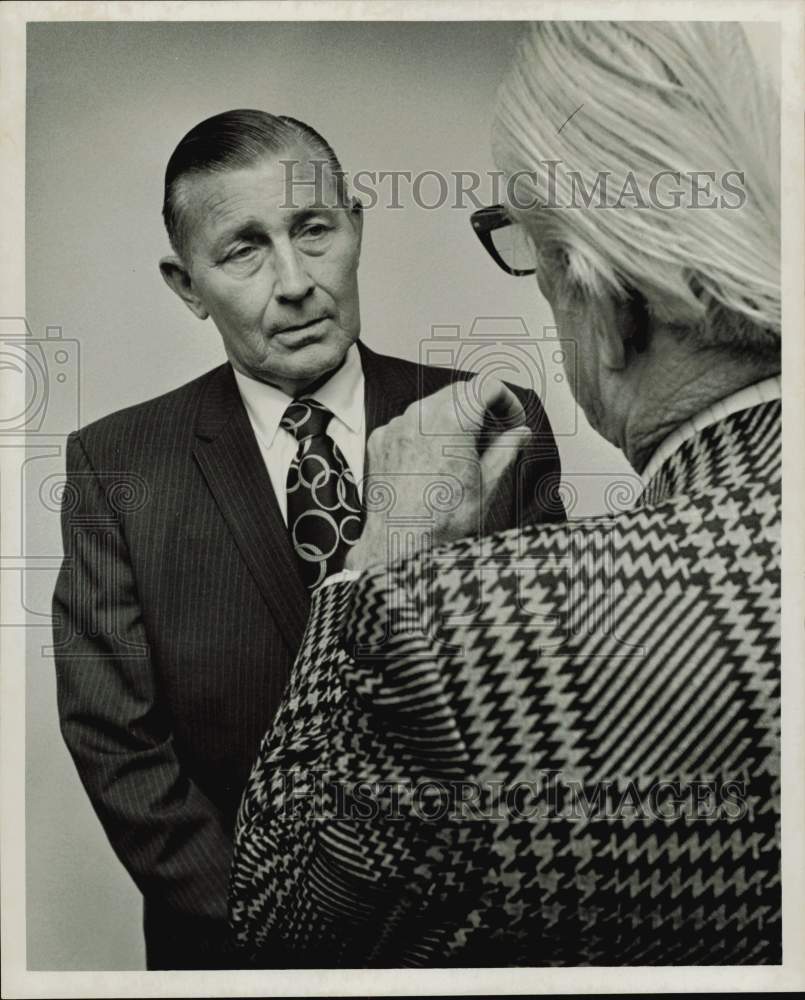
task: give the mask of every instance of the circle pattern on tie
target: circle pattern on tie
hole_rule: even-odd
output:
[[[362,512],[356,483],[352,472],[339,448],[326,431],[333,414],[315,399],[301,399],[289,404],[280,425],[295,436],[300,445],[288,471],[287,485],[288,524],[292,542],[299,558],[302,575],[309,589],[314,589],[329,575],[341,569],[348,549],[360,536],[362,525]]]

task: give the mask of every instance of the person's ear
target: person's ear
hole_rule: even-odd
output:
[[[638,291],[631,289],[625,301],[610,299],[607,309],[602,311],[599,333],[602,360],[605,366],[613,370],[623,370],[633,355],[643,353],[647,348],[649,339],[651,320],[646,300]]]
[[[203,320],[208,318],[209,313],[195,290],[189,271],[179,256],[171,255],[160,260],[159,266],[162,276],[166,283],[197,317]]]
[[[353,197],[349,211],[350,213],[350,219],[356,233],[358,244],[358,254],[360,255],[362,240],[364,215],[362,202],[357,198]]]
[[[630,288],[626,300],[621,309],[622,315],[622,329],[627,353],[633,353],[642,354],[648,347],[650,338],[652,323],[651,313],[645,296],[635,288]]]

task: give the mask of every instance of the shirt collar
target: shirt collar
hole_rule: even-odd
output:
[[[694,417],[684,422],[662,441],[641,474],[642,484],[646,486],[672,454],[687,440],[699,433],[707,427],[723,420],[734,413],[781,398],[781,375],[776,375],[746,387],[710,405]]]
[[[313,397],[332,412],[334,416],[355,433],[360,433],[364,427],[364,378],[360,355],[357,345],[353,343],[348,350],[343,364],[333,376],[313,393]],[[236,382],[251,422],[260,441],[266,448],[272,445],[282,418],[288,406],[292,401],[292,397],[276,387],[259,381],[234,369]]]
[[[364,428],[364,378],[358,345],[353,343],[348,350],[342,367],[323,385],[312,395],[317,401],[328,408],[347,428],[355,433],[360,433]]]

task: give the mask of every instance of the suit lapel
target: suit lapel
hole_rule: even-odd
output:
[[[310,597],[299,572],[297,560],[255,437],[229,363],[212,373],[201,402],[196,425],[195,457],[242,557],[291,650],[296,651],[302,640],[310,605]],[[393,358],[378,355],[359,342],[365,385],[366,437],[400,413],[420,395],[421,388],[411,367]]]
[[[201,403],[196,428],[195,457],[237,546],[265,601],[290,648],[295,652],[301,643],[309,609],[309,595],[300,576],[296,557],[256,440],[229,364],[218,369],[211,378]]]
[[[358,341],[364,375],[365,392],[366,436],[367,440],[373,430],[389,422],[394,416],[399,415],[412,402],[418,398],[418,388],[416,378],[412,378],[406,365],[399,363],[392,357],[380,356]]]

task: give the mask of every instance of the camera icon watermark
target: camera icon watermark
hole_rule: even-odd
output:
[[[24,317],[0,317],[0,380],[3,390],[0,394],[0,435],[40,435],[63,436],[65,427],[80,426],[80,346],[78,340],[63,338],[61,326],[46,326],[44,337],[35,337]]]
[[[554,435],[574,436],[578,431],[577,407],[571,396],[568,383],[575,384],[577,354],[575,341],[559,338],[556,327],[544,327],[541,336],[533,336],[523,317],[477,317],[464,335],[459,325],[433,325],[429,337],[420,342],[420,364],[450,369],[456,372],[455,385],[465,382],[465,372],[476,375],[460,394],[456,392],[457,418],[462,431],[470,432],[484,426],[483,386],[487,379],[493,378],[532,390],[537,398],[531,397],[534,407],[540,403],[551,412],[551,422]],[[439,435],[445,433],[425,420],[419,420],[422,434]],[[551,405],[556,394],[562,394],[561,405]]]
[[[422,551],[429,552],[433,550],[439,524],[456,516],[465,498],[465,487],[457,476],[442,471],[437,473],[370,473],[362,480],[365,509],[369,515],[382,515],[385,532],[385,560],[387,565],[410,558]],[[479,509],[477,520],[469,528],[479,533],[482,525],[482,513]],[[470,463],[480,476],[477,460]]]
[[[4,604],[0,628],[51,628],[50,586],[63,559],[57,512],[65,486],[64,453],[66,432],[80,425],[80,343],[64,336],[61,326],[48,326],[37,337],[23,316],[0,316],[0,463],[2,467],[4,518],[3,552],[0,561],[0,576],[9,598]]]

